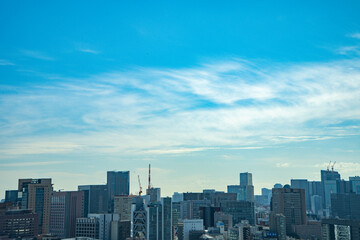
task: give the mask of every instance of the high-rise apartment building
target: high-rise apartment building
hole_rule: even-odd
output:
[[[113,210],[113,204],[114,196],[117,195],[129,195],[129,191],[130,175],[129,171],[108,171],[107,174],[107,184],[108,196],[109,206],[111,213]]]
[[[38,214],[38,228],[40,234],[45,234],[49,233],[50,213],[50,201],[51,197],[52,187],[51,179],[19,179],[18,190],[21,194],[22,198],[21,209],[29,209]]]
[[[274,188],[272,191],[272,204],[271,208],[273,213],[278,214],[283,214],[286,219],[286,228],[287,234],[293,233],[293,225],[303,225],[307,223],[305,201],[305,189],[297,189],[291,188],[287,185],[283,188]]]
[[[80,218],[84,217],[84,191],[67,191],[65,192],[53,192],[51,197],[50,216],[50,228],[49,232],[52,234],[62,238],[68,238],[75,237],[76,218]]]

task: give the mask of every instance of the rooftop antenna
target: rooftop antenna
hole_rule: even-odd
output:
[[[335,161],[332,166],[331,168],[333,173],[334,171],[334,166],[336,162],[337,161]]]
[[[149,163],[149,168],[148,181],[148,189],[152,188],[151,187],[151,166]]]

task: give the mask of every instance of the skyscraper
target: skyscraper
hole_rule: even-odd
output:
[[[322,192],[323,207],[324,209],[328,209],[328,211],[331,207],[331,194],[333,193],[337,193],[337,181],[340,180],[340,174],[336,171],[325,170],[321,170],[321,179],[323,194]]]
[[[358,176],[354,176],[356,177],[349,177],[350,187],[351,192],[353,192],[357,194],[360,194],[360,177]]]
[[[309,183],[307,179],[291,179],[291,188],[304,189],[305,193],[305,200],[306,208],[307,210],[311,210],[311,201],[309,193]]]
[[[305,198],[305,189],[295,189],[285,185],[285,188],[273,188],[272,193],[272,212],[276,214],[283,214],[286,219],[286,228],[287,234],[293,233],[292,225],[303,225],[307,223],[306,215]]]
[[[159,188],[155,188],[151,187],[151,188],[146,189],[146,195],[149,195],[150,197],[150,202],[158,202],[160,201],[161,193],[161,189]]]
[[[356,220],[360,221],[360,196],[359,194],[351,193],[338,193],[336,194],[331,194],[331,215],[335,218],[337,217],[341,219]]]
[[[38,214],[39,234],[45,234],[49,233],[50,207],[50,201],[51,197],[52,187],[51,179],[19,179],[18,190],[22,196],[22,209],[29,209]]]
[[[78,186],[78,190],[84,192],[84,216],[86,217],[91,213],[108,213],[108,194],[107,185],[80,185],[82,186]]]
[[[119,214],[120,216],[121,221],[131,221],[131,208],[134,196],[132,195],[122,195],[118,196],[114,196],[114,213]]]
[[[113,210],[113,204],[114,196],[117,195],[129,195],[129,188],[130,176],[129,171],[108,171],[107,174],[107,182],[108,196],[109,206],[111,213]]]
[[[247,172],[243,173],[240,173],[240,185],[228,185],[227,188],[228,193],[236,193],[237,195],[237,200],[240,200],[254,202],[254,187],[252,184],[252,174]]]
[[[51,197],[50,216],[50,228],[49,232],[52,234],[62,238],[66,238],[75,237],[76,218],[80,218],[84,217],[84,191],[67,191],[65,192],[53,192]]]
[[[240,173],[240,185],[244,186],[253,185],[252,178],[252,174],[247,172],[243,173]]]

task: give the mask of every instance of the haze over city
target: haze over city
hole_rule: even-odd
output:
[[[147,180],[148,163],[152,163],[152,182],[155,187],[161,187],[162,196],[170,196],[175,192],[200,191],[208,188],[225,191],[227,185],[239,183],[239,172],[251,172],[256,194],[263,187],[271,188],[276,183],[288,184],[291,178],[320,180],[320,170],[325,170],[331,161],[344,179],[360,174],[360,32],[359,1],[309,1],[296,2],[282,1],[231,2],[209,1],[153,2],[140,1],[100,3],[95,1],[0,1],[0,200],[4,198],[5,190],[16,189],[19,178],[52,178],[54,189],[76,190],[78,185],[106,183],[106,171],[130,171],[130,193],[138,193],[137,174],[145,187]]]

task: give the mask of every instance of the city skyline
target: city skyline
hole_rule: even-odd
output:
[[[139,174],[143,188],[147,186],[147,165],[152,164],[152,182],[154,187],[160,187],[163,196],[171,196],[173,192],[198,191],[208,188],[225,191],[227,186],[239,184],[239,172],[252,172],[255,194],[259,194],[262,187],[271,188],[275,183],[290,184],[291,179],[320,180],[320,170],[326,170],[330,160],[343,179],[360,174],[360,32],[359,3],[354,1],[343,3],[328,1],[293,3],[286,1],[249,3],[204,1],[175,3],[143,2],[97,4],[93,1],[78,1],[65,4],[43,1],[15,3],[0,2],[0,92],[0,201],[7,189],[16,189],[18,178],[52,178],[55,189],[76,190],[77,185],[106,184],[106,171],[130,171],[130,192],[137,193],[139,188],[137,178]]]

